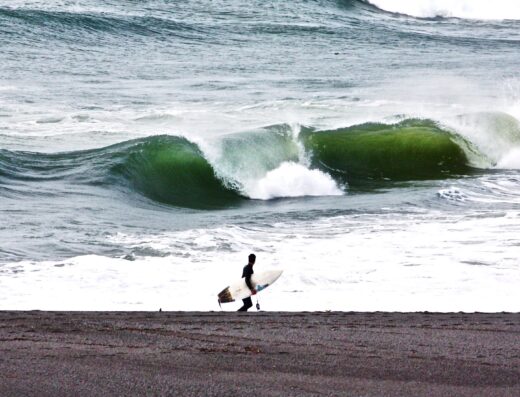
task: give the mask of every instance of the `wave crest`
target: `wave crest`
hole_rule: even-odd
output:
[[[466,19],[493,20],[498,20],[511,19],[516,20],[520,19],[520,9],[516,0],[497,0],[493,1],[483,0],[415,0],[411,1],[381,0],[368,0],[367,2],[385,11],[413,16],[421,18],[448,17],[452,17]]]

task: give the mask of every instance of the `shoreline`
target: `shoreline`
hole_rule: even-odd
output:
[[[375,396],[446,396],[517,396],[520,392],[520,313],[477,313],[319,312],[80,312],[0,311],[0,372],[3,378],[0,382],[0,396],[103,396],[126,395],[219,396],[255,394],[261,396],[340,396],[344,395]]]

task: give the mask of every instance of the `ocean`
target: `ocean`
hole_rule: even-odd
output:
[[[216,294],[240,276],[249,253],[257,254],[256,270],[283,269],[281,280],[257,296],[264,310],[467,311],[520,311],[520,3],[514,0],[418,0],[413,2],[396,0],[186,1],[13,0],[0,2],[0,309],[77,310],[220,310]],[[224,304],[221,310],[236,310],[241,302]]]

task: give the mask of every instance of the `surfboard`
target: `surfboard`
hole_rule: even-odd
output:
[[[235,300],[244,299],[251,296],[251,292],[247,286],[244,278],[242,278],[232,283],[218,294],[218,299],[219,303],[225,303],[234,302]],[[255,273],[251,276],[251,283],[258,293],[263,290],[276,281],[281,275],[283,271],[281,270],[271,270],[267,271],[263,271]]]

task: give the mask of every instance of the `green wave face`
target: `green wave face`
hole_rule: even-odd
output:
[[[119,175],[123,175],[131,184],[134,188],[153,200],[172,205],[190,208],[205,209],[226,207],[239,203],[242,199],[238,193],[232,189],[226,188],[216,176],[212,167],[205,159],[197,145],[184,138],[179,137],[161,136],[138,141],[131,146],[120,152],[123,157],[111,170]]]
[[[461,144],[461,138],[440,128],[434,122],[421,120],[406,120],[395,125],[369,123],[331,131],[304,131],[301,135],[307,150],[311,151],[313,166],[320,168],[344,180],[350,184],[355,184],[364,180],[385,179],[400,181],[437,178],[443,178],[453,175],[467,173],[470,169],[467,156]]]
[[[108,147],[86,151],[52,154],[0,151],[0,180],[28,182],[43,180],[70,181],[118,188],[124,186],[155,201],[184,208],[205,209],[228,208],[243,203],[266,177],[269,172],[277,169],[284,163],[295,163],[310,169],[317,168],[333,177],[338,185],[366,188],[377,187],[385,180],[406,181],[449,177],[468,173],[473,170],[467,156],[479,157],[482,153],[461,136],[442,129],[431,121],[407,120],[394,125],[378,124],[364,124],[331,131],[317,131],[304,128],[296,138],[287,125],[270,126],[261,130],[224,136],[198,145],[182,137],[174,136],[155,136],[121,143]],[[290,173],[271,181],[269,187],[275,190],[291,181],[294,175]],[[304,177],[313,178],[312,173]]]

